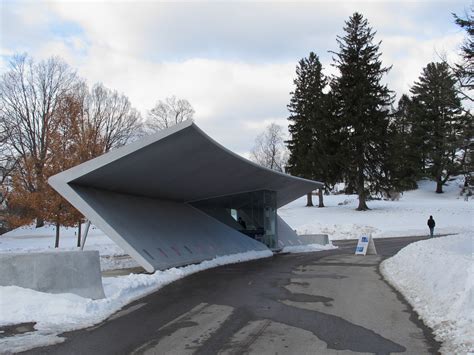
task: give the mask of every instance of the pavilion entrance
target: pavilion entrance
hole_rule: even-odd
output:
[[[198,201],[192,202],[191,205],[201,210],[207,214],[232,228],[237,230],[246,235],[263,243],[272,250],[278,248],[276,201],[276,192],[267,190],[256,191],[224,196]]]

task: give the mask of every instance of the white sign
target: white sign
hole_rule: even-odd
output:
[[[368,235],[363,235],[359,237],[359,238],[355,253],[357,255],[369,255],[371,254],[376,255],[377,253],[374,242],[371,235],[367,236]]]

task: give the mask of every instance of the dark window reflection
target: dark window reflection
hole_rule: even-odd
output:
[[[223,223],[265,244],[270,248],[277,248],[276,212],[276,192],[263,190],[245,193],[225,196],[194,202],[191,204],[195,207]]]

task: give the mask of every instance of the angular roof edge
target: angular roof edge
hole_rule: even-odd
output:
[[[191,127],[195,129],[204,137],[218,148],[224,151],[239,160],[245,163],[267,172],[306,183],[310,183],[314,185],[315,189],[323,186],[323,183],[294,176],[264,167],[241,156],[228,149],[209,136],[194,123],[193,120],[187,120],[173,126],[148,136],[146,136],[138,140],[108,152],[102,155],[82,163],[76,166],[50,177],[47,182],[56,189],[57,183],[67,183],[122,158],[123,157],[174,134]]]
[[[193,125],[193,120],[187,120],[173,126],[142,138],[118,148],[114,149],[99,156],[89,160],[48,178],[48,182],[54,184],[56,180],[59,180],[68,182],[99,168],[115,161],[125,156],[156,142]]]

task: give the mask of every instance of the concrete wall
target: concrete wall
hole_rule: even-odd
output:
[[[101,218],[91,220],[96,225],[148,271],[161,270],[204,261],[220,256],[256,250],[269,250],[265,245],[237,231],[209,216],[202,211],[188,204],[137,196],[78,186],[71,184],[76,192],[88,203]]]
[[[295,231],[277,214],[277,226],[278,242],[278,246],[281,248],[292,245],[296,245],[300,244],[296,241],[297,235]]]
[[[305,244],[319,244],[324,245],[329,244],[329,240],[328,235],[324,234],[308,234],[304,235],[298,235],[298,239],[302,241],[304,245]]]
[[[280,216],[277,216],[277,221],[278,241],[279,247],[303,245],[314,244],[318,244],[325,245],[329,243],[328,235],[322,234],[317,234],[297,235],[296,231],[291,228]]]
[[[72,293],[86,298],[99,299],[105,297],[102,283],[98,251],[55,251],[53,252],[31,253],[16,253],[0,254],[0,286],[16,286],[33,289],[38,291],[50,293]]]

